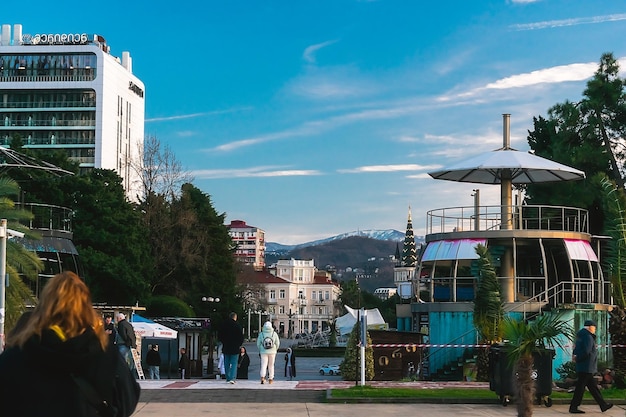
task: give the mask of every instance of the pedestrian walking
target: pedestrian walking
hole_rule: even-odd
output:
[[[600,408],[603,413],[613,407],[613,404],[605,401],[600,391],[594,378],[594,374],[597,373],[597,365],[598,355],[596,341],[596,322],[592,320],[586,320],[582,329],[577,332],[573,355],[577,376],[574,394],[570,403],[569,412],[575,414],[581,414],[586,412],[579,409],[583,396],[586,387]]]
[[[240,346],[240,353],[238,357],[237,374],[237,379],[243,379],[248,380],[248,371],[250,363],[250,359],[246,349],[244,346]]]
[[[280,345],[280,340],[278,335],[274,330],[271,323],[269,321],[264,324],[262,331],[259,334],[257,340],[257,347],[258,347],[261,360],[260,376],[261,384],[265,383],[267,377],[269,385],[273,383],[275,374],[275,362],[276,354]]]
[[[223,351],[222,353],[221,351],[218,357],[218,371],[221,379],[222,378],[226,378],[225,371],[225,364]]]
[[[227,320],[223,323],[218,332],[218,338],[222,344],[222,352],[224,355],[224,363],[226,379],[226,383],[234,384],[237,376],[237,366],[240,347],[243,343],[243,330],[237,321],[237,313],[232,312]]]
[[[284,376],[290,380],[296,377],[296,357],[291,348],[287,348],[286,353],[284,359],[285,363]]]

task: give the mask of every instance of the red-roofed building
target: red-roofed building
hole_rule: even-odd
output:
[[[236,245],[235,256],[237,260],[245,264],[253,266],[255,270],[260,271],[265,267],[265,232],[261,229],[253,226],[247,225],[245,221],[241,220],[233,220],[228,226],[230,237]]]
[[[268,270],[258,271],[253,274],[241,275],[238,282],[247,288],[247,292],[244,296],[250,315],[257,314],[261,311],[267,315],[281,337],[290,337],[302,333],[315,333],[319,330],[324,330],[328,329],[332,320],[341,313],[341,306],[337,305],[340,294],[340,287],[338,282],[332,280],[326,271],[317,271],[313,260],[280,260]],[[252,319],[252,329],[248,329],[249,337],[254,336],[256,325],[260,325],[260,320],[256,321]]]

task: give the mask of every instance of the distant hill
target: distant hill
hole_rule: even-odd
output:
[[[357,272],[368,277],[360,282],[363,289],[372,292],[379,287],[393,287],[393,268],[396,262],[392,259],[395,254],[397,246],[401,252],[405,234],[397,231],[378,231],[378,233],[365,233],[373,231],[361,231],[358,235],[349,233],[318,241],[291,247],[286,245],[276,246],[270,246],[275,250],[269,251],[270,243],[267,244],[266,255],[266,264],[270,265],[281,259],[288,259],[292,258],[306,260],[313,259],[316,267],[321,270],[333,270],[338,280],[352,280]],[[418,245],[423,242],[423,238],[415,238]],[[394,237],[390,239],[379,239],[370,236],[384,237]]]
[[[288,245],[272,242],[266,242],[266,253],[285,253],[299,248],[320,245],[330,242],[344,239],[355,236],[367,237],[378,240],[389,241],[395,241],[399,242],[404,241],[405,233],[392,229],[388,229],[384,230],[361,230],[349,232],[327,238],[295,245]],[[423,242],[424,241],[423,237],[416,237],[416,243]]]

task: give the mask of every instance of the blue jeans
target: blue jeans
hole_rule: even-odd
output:
[[[117,346],[119,351],[121,355],[124,359],[131,370],[133,370],[134,366],[131,354],[130,348],[126,345],[122,344],[118,344]]]
[[[233,381],[236,379],[238,359],[239,354],[224,354],[224,365],[226,377],[226,381]]]
[[[149,367],[148,365],[149,378],[152,379],[160,380],[160,367],[158,366],[150,365]]]

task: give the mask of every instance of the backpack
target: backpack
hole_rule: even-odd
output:
[[[274,346],[273,338],[271,337],[265,337],[263,340],[262,344],[264,349],[272,349]],[[271,336],[273,336],[273,331],[272,334]]]

